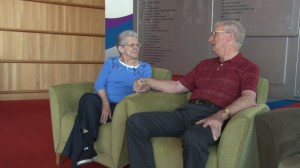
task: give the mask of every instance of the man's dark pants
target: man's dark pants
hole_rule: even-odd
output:
[[[201,125],[197,125],[194,123],[209,116],[210,116],[220,110],[221,108],[215,105],[208,106],[201,104],[188,104],[177,109],[173,112],[145,112],[137,113],[129,117],[127,121],[126,126],[128,149],[130,168],[155,168],[155,164],[151,140],[152,137],[181,137],[183,152],[184,168],[205,168],[209,152],[208,150],[210,146],[217,144],[218,142],[213,140],[213,138],[210,127],[205,128]]]

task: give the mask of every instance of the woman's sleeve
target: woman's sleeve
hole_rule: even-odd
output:
[[[150,64],[146,63],[145,62],[145,66],[144,73],[142,75],[143,78],[148,78],[152,77],[152,69]]]
[[[104,63],[102,68],[101,68],[98,76],[94,84],[94,88],[96,93],[98,93],[99,90],[104,89],[105,91],[106,87],[106,84],[109,73],[110,74],[112,67],[112,58],[108,58]]]

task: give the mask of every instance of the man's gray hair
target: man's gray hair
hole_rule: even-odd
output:
[[[245,28],[240,22],[233,20],[227,20],[223,21],[220,21],[215,23],[215,27],[216,26],[221,24],[224,25],[224,31],[229,32],[233,32],[235,37],[235,40],[239,47],[241,47],[243,44],[243,42],[245,38]]]
[[[122,32],[121,32],[117,38],[117,42],[116,46],[121,46],[125,45],[126,41],[126,37],[133,37],[138,38],[138,35],[135,31],[131,30],[126,30]]]

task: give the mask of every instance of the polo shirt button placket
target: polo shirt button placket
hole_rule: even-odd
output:
[[[220,65],[222,68],[223,64],[223,63],[221,63]],[[218,67],[217,70],[218,71],[221,69]]]

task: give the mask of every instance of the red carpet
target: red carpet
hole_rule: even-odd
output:
[[[52,134],[50,110],[49,100],[23,100],[21,101],[0,101],[0,127],[1,133],[0,142],[1,146],[0,155],[0,168],[57,168],[55,164],[55,157]],[[65,158],[63,163],[59,168],[70,168],[71,162],[69,159]],[[81,168],[106,168],[96,163],[92,163],[85,166]]]

